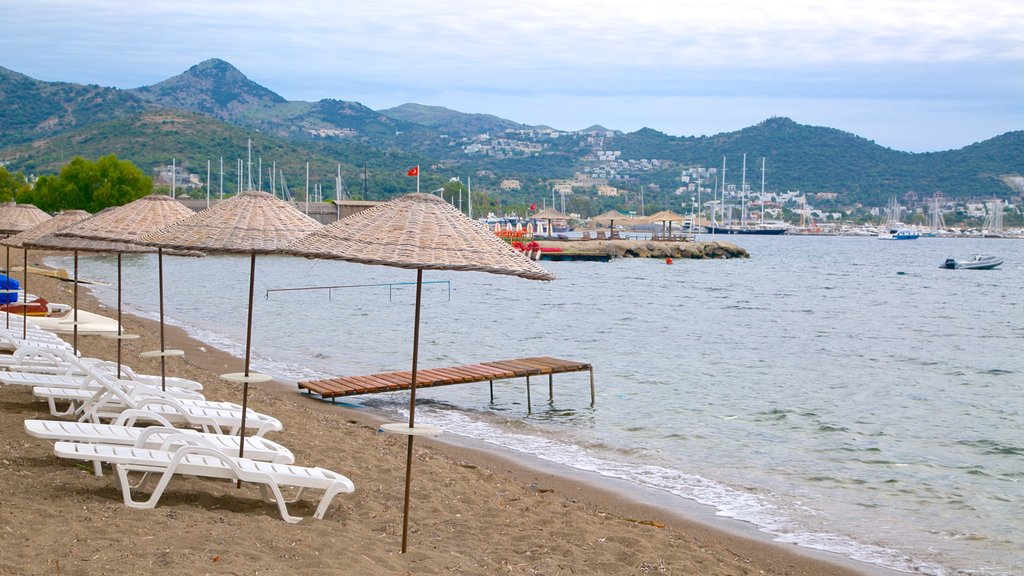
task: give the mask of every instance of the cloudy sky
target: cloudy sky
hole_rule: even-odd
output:
[[[958,148],[1024,127],[1024,3],[1017,0],[547,0],[378,0],[371,2],[324,0],[0,0],[5,27],[0,39],[0,65],[42,80],[80,82],[127,88],[156,83],[212,56],[229,61],[253,80],[292,100],[340,99],[357,101],[377,110],[412,101],[573,131],[596,124],[629,132],[647,126],[677,136],[709,135],[743,128],[775,115],[852,132],[890,148],[919,152]]]

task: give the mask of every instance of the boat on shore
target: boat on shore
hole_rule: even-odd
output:
[[[8,313],[14,316],[25,316],[28,322],[42,329],[58,334],[70,335],[74,333],[76,324],[76,311],[70,306],[65,304],[51,303],[42,298],[36,298],[28,302],[21,302],[0,306],[0,314]],[[111,318],[83,310],[77,310],[78,335],[96,335],[109,333],[116,334],[118,330],[118,322]]]
[[[995,256],[980,254],[966,260],[959,260],[952,258],[947,258],[940,268],[953,269],[963,269],[986,270],[993,269],[999,266],[1003,263],[1003,259]]]

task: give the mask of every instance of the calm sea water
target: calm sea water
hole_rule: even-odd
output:
[[[417,420],[552,461],[655,488],[714,507],[720,515],[747,521],[778,539],[901,570],[929,574],[1023,574],[1024,563],[1024,245],[1016,241],[927,239],[889,243],[870,238],[799,237],[735,238],[752,255],[749,260],[699,261],[618,260],[608,263],[543,263],[558,279],[547,283],[474,273],[426,272],[424,293],[420,361],[423,368],[543,354],[591,362],[595,366],[598,398],[591,410],[587,374],[556,376],[554,401],[548,401],[546,379],[534,380],[532,413],[527,412],[524,381],[499,382],[491,405],[486,383],[421,391]],[[257,368],[288,379],[409,369],[414,291],[410,285],[266,294],[267,288],[414,282],[416,272],[284,257],[258,258],[254,337]],[[165,258],[167,316],[209,343],[239,352],[244,338],[248,258],[210,257],[202,259]],[[155,257],[125,257],[126,308],[150,316],[157,310]],[[944,270],[937,266],[947,257],[968,257],[977,252],[1005,256],[1003,268],[992,271]],[[96,257],[82,260],[82,277],[113,280],[114,258]],[[402,412],[409,396],[401,393],[357,400],[368,408]],[[115,302],[112,286],[96,289],[106,302]]]

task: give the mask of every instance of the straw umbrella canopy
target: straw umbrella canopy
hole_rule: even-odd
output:
[[[176,200],[164,195],[151,194],[121,206],[104,210],[92,217],[59,231],[56,236],[125,243],[135,243],[142,235],[166,227],[195,213]],[[166,356],[169,352],[165,349],[163,293],[163,252],[158,249],[158,269],[160,328],[160,351],[149,355],[159,356],[161,363],[161,388],[166,389]],[[121,267],[120,252],[118,259],[119,278]]]
[[[609,228],[613,229],[615,220],[623,221],[631,219],[630,217],[615,210],[609,210],[609,211],[593,217],[592,220],[600,222],[609,222]]]
[[[686,219],[686,216],[675,213],[670,210],[664,210],[647,217],[645,220],[650,223],[661,222],[664,230],[667,222],[669,235],[671,235],[671,226],[673,222],[685,223]]]
[[[269,376],[250,373],[252,317],[256,254],[279,253],[284,246],[323,226],[317,221],[304,214],[293,206],[268,193],[249,190],[172,225],[140,238],[138,243],[164,249],[195,250],[210,254],[250,254],[250,273],[244,368],[243,372],[222,375],[223,380],[243,383],[241,434],[244,440],[248,385],[250,383],[269,381]],[[244,442],[239,443],[239,458],[244,455]]]
[[[408,517],[414,435],[440,431],[415,426],[415,401],[417,377],[421,298],[423,270],[455,270],[485,272],[537,280],[551,280],[555,277],[489,231],[486,226],[469,219],[456,208],[434,196],[425,194],[410,194],[357,213],[326,226],[290,245],[283,251],[295,255],[417,270],[416,300],[414,321],[409,416],[408,425],[392,425],[385,430],[408,435],[407,466],[403,517],[402,553],[407,550]]]
[[[19,204],[7,203],[0,206],[0,234],[11,235],[16,234],[29,229],[50,218],[50,215],[31,204]]]
[[[569,216],[553,208],[546,208],[529,217],[529,218],[540,220],[547,220],[548,226],[548,234],[549,236],[553,235],[552,220],[567,220]]]
[[[36,240],[25,242],[24,247],[29,248],[51,250],[72,251],[76,254],[75,265],[76,292],[74,310],[77,315],[77,252],[106,253],[114,253],[117,257],[117,319],[118,331],[115,338],[118,340],[116,361],[118,378],[121,376],[123,339],[137,338],[137,335],[124,334],[122,323],[122,294],[123,288],[122,273],[122,255],[129,254],[157,253],[155,248],[123,242],[96,240],[66,236],[58,236],[55,232],[40,237]],[[181,256],[200,257],[204,255],[198,252],[166,251],[172,255]],[[110,338],[115,336],[104,334]],[[92,217],[100,216],[102,212]]]
[[[61,213],[54,217],[42,221],[31,228],[4,239],[0,242],[9,248],[22,248],[24,269],[22,288],[26,296],[26,304],[23,308],[23,338],[27,337],[27,303],[29,266],[27,257],[28,249],[28,244],[55,231],[75,223],[89,217],[89,213],[82,210],[69,210]],[[74,276],[74,312],[77,316],[77,260],[76,258]],[[73,328],[73,346],[77,351],[77,324]],[[7,326],[9,329],[9,307],[8,305],[7,320]]]
[[[29,229],[52,217],[32,204],[23,204],[7,203],[0,206],[0,234],[7,236],[14,235]],[[5,272],[10,275],[10,246],[6,249]],[[9,298],[4,301],[9,303]],[[8,285],[3,288],[9,289]]]

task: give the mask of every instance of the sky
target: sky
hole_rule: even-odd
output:
[[[0,0],[0,66],[46,81],[63,81],[129,88],[157,83],[211,57],[227,60],[254,81],[290,100],[340,99],[381,110],[410,102],[496,116],[527,124],[576,131],[596,124],[628,132],[648,127],[676,136],[702,136],[738,130],[775,116],[850,132],[897,150],[923,152],[956,149],[1024,127],[1024,3],[1017,0],[559,0],[378,0],[371,2],[327,0]]]

